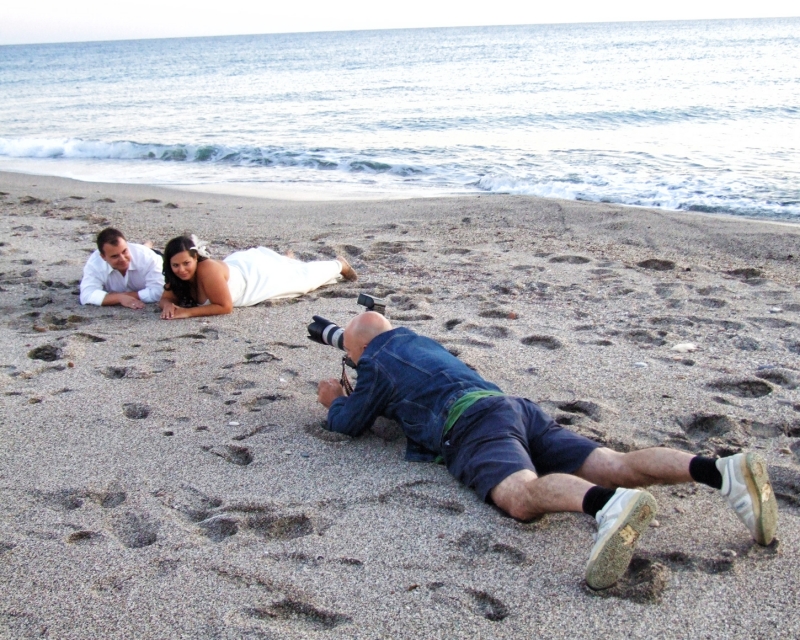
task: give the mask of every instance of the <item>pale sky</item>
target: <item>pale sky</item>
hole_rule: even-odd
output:
[[[458,1],[414,0],[216,0],[3,0],[0,4],[0,44],[9,44],[221,35],[455,26],[736,18],[800,16],[800,0],[668,0],[664,2],[649,2],[641,0],[561,0],[542,2],[535,0],[464,0]]]

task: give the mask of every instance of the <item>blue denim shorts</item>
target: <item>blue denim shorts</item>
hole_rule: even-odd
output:
[[[540,476],[552,473],[573,473],[580,468],[591,453],[602,445],[560,426],[536,404],[527,399],[510,396],[482,398],[466,410],[446,436],[443,445],[443,455],[448,471],[463,484],[475,490],[482,499],[488,502],[491,490],[510,475],[523,469],[531,470]]]

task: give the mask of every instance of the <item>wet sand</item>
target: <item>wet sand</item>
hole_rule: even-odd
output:
[[[528,197],[485,196],[368,202],[290,202],[0,173],[0,346],[0,504],[0,637],[105,638],[364,638],[677,637],[786,638],[800,635],[798,596],[800,559],[800,226]],[[316,401],[316,382],[339,374],[341,353],[306,340],[306,325],[315,313],[344,324],[359,310],[355,297],[363,291],[388,298],[391,321],[433,337],[509,393],[530,397],[550,411],[557,420],[618,450],[664,445],[713,456],[754,449],[767,459],[781,510],[777,542],[759,548],[716,492],[703,486],[654,487],[659,513],[622,582],[605,592],[591,593],[582,579],[596,525],[584,514],[558,514],[524,525],[481,503],[437,465],[404,462],[404,436],[385,420],[357,440],[323,431],[325,411]],[[326,287],[302,298],[237,310],[229,316],[163,322],[152,304],[143,311],[80,306],[76,289],[97,231],[109,225],[122,229],[130,241],[152,240],[159,247],[176,234],[191,231],[208,242],[214,257],[259,244],[314,260],[344,254],[359,272],[359,281]]]

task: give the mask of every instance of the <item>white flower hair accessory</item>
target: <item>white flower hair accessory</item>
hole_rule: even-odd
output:
[[[197,238],[193,233],[190,237],[194,245],[189,249],[194,249],[200,256],[206,258],[210,258],[210,254],[205,243]]]

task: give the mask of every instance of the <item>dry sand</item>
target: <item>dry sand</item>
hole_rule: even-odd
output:
[[[7,638],[259,638],[798,637],[800,556],[800,227],[597,204],[502,196],[372,202],[288,202],[0,173],[1,398],[0,451],[0,636]],[[355,441],[321,430],[326,411],[316,403],[316,381],[339,374],[340,352],[307,341],[305,327],[313,313],[344,323],[359,310],[354,301],[361,290],[387,296],[392,320],[439,340],[507,392],[536,399],[564,423],[619,450],[664,444],[699,453],[757,450],[768,460],[781,507],[777,543],[760,549],[716,492],[702,486],[656,487],[658,522],[642,539],[630,570],[618,587],[593,595],[582,581],[595,523],[583,514],[558,514],[527,525],[504,517],[455,482],[440,465],[405,463],[403,434],[386,421]],[[133,241],[152,240],[159,246],[179,232],[191,231],[209,242],[216,257],[259,243],[309,259],[345,253],[359,271],[359,283],[330,286],[298,300],[237,310],[225,317],[162,322],[152,304],[144,311],[79,306],[76,286],[98,229],[116,225]],[[690,341],[699,349],[681,354],[671,348]]]

